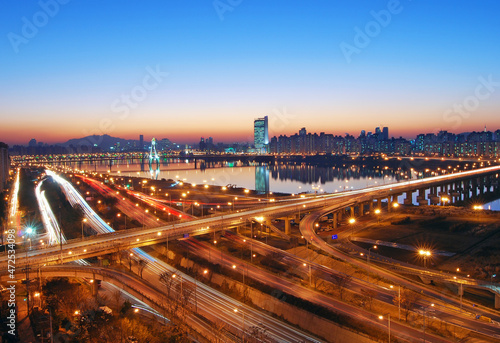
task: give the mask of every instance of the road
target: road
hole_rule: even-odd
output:
[[[147,263],[145,268],[142,274],[144,279],[148,280],[151,284],[156,286],[160,289],[163,287],[159,280],[159,276],[164,273],[174,273],[180,276],[180,281],[175,280],[175,284],[184,283],[186,288],[188,284],[196,288],[198,313],[215,321],[220,320],[232,327],[234,331],[238,332],[242,329],[241,318],[235,314],[234,310],[237,309],[245,313],[246,329],[261,324],[267,329],[268,335],[279,342],[320,342],[309,335],[286,324],[274,318],[264,314],[217,291],[201,283],[187,275],[179,272],[169,265],[152,257],[141,249],[136,248],[131,250],[136,260],[141,259]],[[115,231],[100,218],[78,193],[69,182],[59,177],[53,179],[62,185],[68,194],[74,194],[74,206],[78,205],[86,210],[85,214],[91,217],[100,219],[92,222],[96,231],[100,233],[109,233]],[[180,292],[180,288],[173,287],[173,292]],[[204,328],[209,331],[209,327]]]
[[[376,265],[372,263],[368,266],[365,261],[349,255],[331,246],[315,233],[314,225],[324,213],[330,210],[330,208],[326,208],[312,213],[303,218],[299,227],[301,232],[305,239],[315,246],[329,254],[351,264],[376,274],[394,283],[421,293],[432,298],[439,299],[457,308],[460,308],[460,302],[454,298],[447,297],[447,296],[434,290],[416,283],[412,280],[409,280]],[[478,310],[464,302],[463,307],[467,312],[462,313],[454,311],[452,308],[443,308],[440,312],[450,323],[465,327],[471,330],[486,334],[492,337],[500,339],[500,328],[498,325],[479,322],[473,318],[473,314]],[[488,313],[496,322],[500,321],[500,315],[493,313]]]
[[[370,324],[384,331],[386,330],[386,323],[379,320],[377,315],[330,297],[311,289],[290,281],[287,279],[269,272],[256,266],[224,253],[210,245],[192,239],[184,240],[183,241],[193,254],[204,257],[206,260],[210,256],[217,256],[217,262],[224,266],[238,270],[242,274],[269,286],[286,293],[324,307],[334,312],[342,314],[355,319],[360,323]],[[411,342],[415,342],[420,341],[422,334],[421,330],[410,327],[395,321],[391,323],[391,331],[395,336]],[[444,338],[426,334],[426,336],[429,342],[451,342]]]
[[[468,177],[473,177],[487,173],[495,173],[500,171],[500,166],[481,169],[403,182],[396,184],[378,186],[349,192],[324,195],[311,198],[303,198],[297,197],[295,201],[290,201],[275,203],[271,206],[265,206],[242,211],[225,213],[215,216],[152,228],[138,229],[132,229],[113,233],[112,237],[108,235],[103,235],[86,239],[80,242],[69,241],[63,249],[63,256],[65,260],[75,259],[76,255],[70,256],[75,252],[79,255],[91,255],[90,250],[95,255],[106,252],[112,245],[126,247],[158,243],[160,239],[168,234],[172,237],[176,236],[204,234],[211,231],[242,225],[247,220],[259,217],[282,217],[292,215],[300,211],[309,211],[335,204],[346,206],[359,202],[386,196],[390,194],[397,194],[409,189],[417,189]],[[47,249],[43,251],[36,251],[32,253],[34,260],[44,263],[54,261],[55,251]],[[0,263],[5,263],[5,256],[0,257]]]

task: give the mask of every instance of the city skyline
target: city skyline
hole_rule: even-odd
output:
[[[500,78],[497,64],[500,48],[493,43],[500,26],[495,15],[499,6],[495,1],[484,1],[478,4],[462,1],[446,4],[423,1],[359,1],[355,3],[319,1],[312,6],[298,1],[268,3],[257,1],[217,7],[214,3],[198,4],[187,2],[151,2],[149,8],[133,2],[121,7],[116,1],[104,4],[93,2],[83,3],[48,0],[35,3],[8,2],[1,15],[4,38],[1,43],[5,71],[1,81],[3,119],[0,131],[1,140],[9,144],[25,144],[32,138],[52,144],[93,134],[103,134],[135,140],[138,134],[192,144],[208,134],[218,141],[253,141],[251,121],[262,116],[269,116],[269,135],[290,135],[303,126],[314,132],[327,132],[342,136],[347,132],[355,135],[367,127],[389,126],[394,137],[414,138],[418,133],[445,130],[453,132],[481,131],[484,126],[497,129],[500,100],[498,92]]]

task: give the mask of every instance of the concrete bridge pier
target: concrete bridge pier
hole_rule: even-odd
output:
[[[355,205],[351,205],[350,208],[351,217],[354,218],[355,216]]]
[[[478,184],[477,179],[472,179],[471,181],[471,185],[472,197],[473,197],[477,196],[477,192]]]
[[[419,189],[418,191],[417,202],[418,202],[420,206],[424,206],[428,205],[428,201],[425,197],[425,189]]]
[[[338,216],[337,212],[334,212],[333,215],[333,227],[335,230],[338,226],[338,218],[337,218]]]
[[[479,185],[479,193],[480,195],[484,195],[484,190],[485,186],[484,179],[482,178],[480,178],[478,183]]]
[[[290,217],[286,217],[285,220],[285,234],[290,235],[291,233],[291,225],[290,223],[291,219]]]
[[[471,192],[470,185],[470,180],[465,180],[463,183],[463,200],[468,200],[470,197],[470,190]]]
[[[404,203],[406,205],[412,205],[413,191],[407,191],[405,196]]]
[[[392,203],[390,195],[387,199],[387,211],[389,214],[392,210]]]
[[[266,233],[269,234],[270,232],[270,228],[269,228],[272,224],[271,220],[269,219],[267,219],[266,222]]]
[[[495,309],[496,309],[500,308],[500,296],[499,294],[495,294]]]
[[[92,292],[92,296],[97,297],[98,291],[98,284],[95,275],[95,273],[93,273],[92,283],[91,284]]]
[[[374,208],[374,202],[372,198],[369,203],[369,212],[372,213]]]
[[[359,209],[358,214],[359,216],[363,216],[364,214],[364,203],[362,203],[359,205]]]
[[[343,217],[343,213],[344,209],[341,209],[338,213],[338,221],[341,222]]]

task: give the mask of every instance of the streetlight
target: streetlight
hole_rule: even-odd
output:
[[[245,319],[244,312],[243,310],[241,311],[242,315],[242,339],[244,343],[245,340]],[[238,313],[238,309],[236,308],[233,310],[236,315]]]
[[[27,309],[28,315],[29,317],[30,307],[29,302],[30,298],[29,287],[29,253],[28,253],[31,248],[31,238],[27,237],[32,234],[34,232],[33,228],[30,227],[26,228],[26,234],[25,244],[27,244],[26,239],[28,239],[30,243],[29,251],[27,247],[26,248],[26,279],[27,299]]]
[[[180,289],[181,297],[181,301],[182,303],[183,289],[183,280],[182,275],[179,275],[180,279]],[[172,273],[172,278],[174,278],[174,280],[177,276],[178,275],[174,273],[173,275]]]
[[[127,226],[127,217],[124,213],[125,228],[125,231],[127,229],[126,224]],[[121,213],[119,213],[118,212],[117,217],[121,217]]]
[[[423,342],[425,343],[425,328],[426,312],[427,308],[432,307],[434,307],[434,303],[432,303],[428,306],[422,306],[423,316]]]
[[[368,250],[369,253],[367,258],[368,264],[370,264],[371,252],[372,247],[373,249],[377,249],[377,245],[373,245],[375,246],[370,247]]]
[[[402,286],[398,285],[398,319],[401,320],[401,310],[400,312],[401,308],[401,287]],[[392,285],[390,285],[390,288],[392,289],[395,287]]]
[[[87,221],[87,218],[85,218],[83,219],[81,225],[82,223],[82,232],[80,233],[82,233],[81,237],[82,235],[82,241],[84,237],[84,231],[83,233],[84,229],[84,223],[88,222]]]
[[[145,228],[145,214],[149,212],[149,211],[147,208],[143,213],[143,228]]]
[[[426,261],[427,257],[430,257],[431,256],[431,252],[428,250],[419,250],[419,255],[422,256],[423,256],[424,264],[424,268],[426,268]]]
[[[349,222],[351,225],[351,236],[353,235],[354,225],[356,221],[355,218],[351,218],[350,217]]]
[[[390,343],[391,339],[390,340],[391,332],[390,326],[391,320],[390,313],[387,313],[388,321],[388,342]],[[384,316],[383,315],[379,315],[378,319],[383,320],[384,318]]]
[[[375,211],[375,214],[377,215],[378,225],[380,222],[380,217],[381,211],[378,207]]]
[[[441,201],[443,207],[444,206],[446,205],[446,202],[450,202],[450,198],[445,196],[441,197]]]

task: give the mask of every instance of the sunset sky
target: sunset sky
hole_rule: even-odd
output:
[[[176,0],[146,1],[48,0],[34,1],[2,0],[1,5],[0,140],[10,144],[26,144],[32,138],[51,144],[92,134],[104,134],[131,139],[158,137],[189,144],[211,135],[216,142],[253,141],[253,118],[269,115],[270,135],[292,134],[305,126],[309,132],[358,135],[361,130],[374,131],[376,126],[389,126],[391,136],[414,138],[417,133],[444,130],[455,132],[500,128],[500,3],[496,1],[446,1],[424,0],[403,1],[291,0]]]

